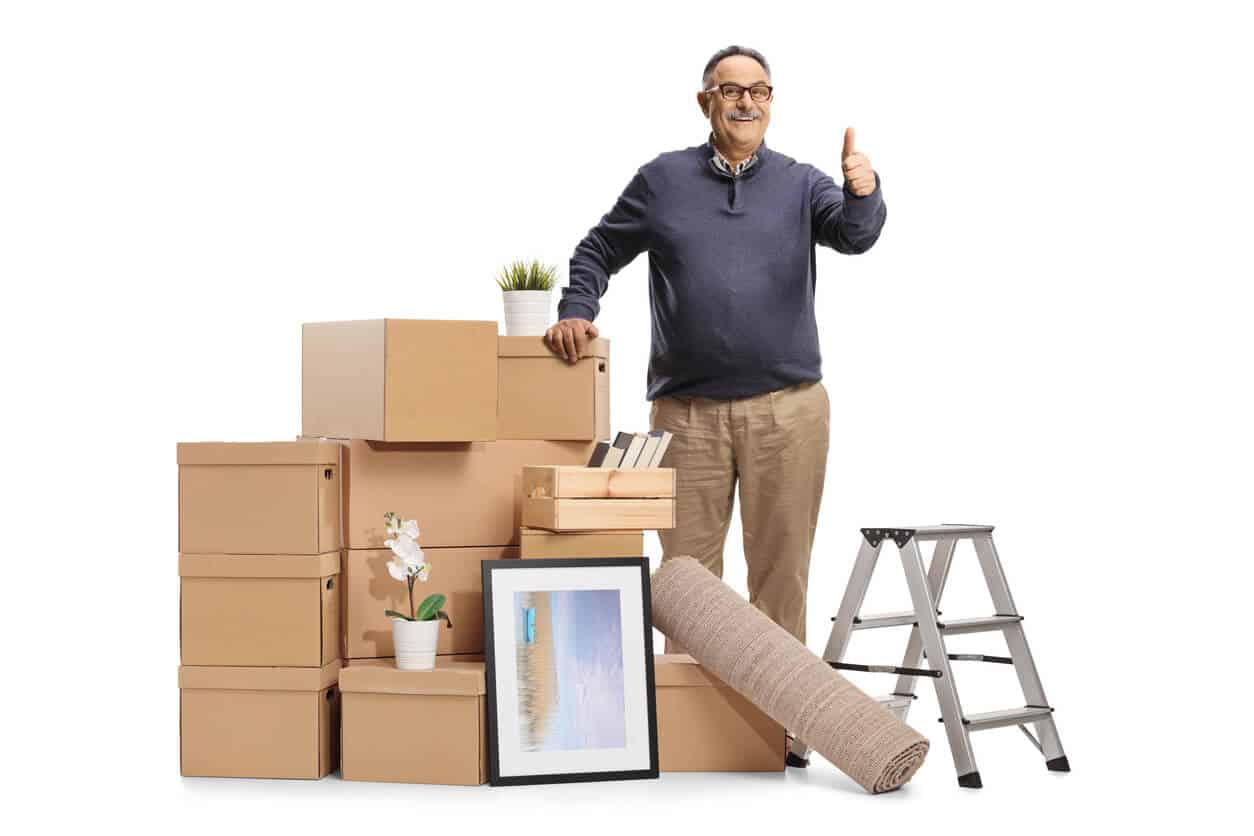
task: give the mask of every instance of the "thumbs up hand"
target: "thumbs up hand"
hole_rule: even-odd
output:
[[[855,195],[861,197],[871,194],[875,190],[876,178],[868,158],[862,153],[855,150],[854,143],[855,136],[853,127],[849,127],[845,131],[841,158],[846,187]]]

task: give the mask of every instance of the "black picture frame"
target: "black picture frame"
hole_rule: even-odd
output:
[[[486,724],[489,785],[496,786],[646,779],[659,778],[659,762],[651,610],[650,577],[648,558],[618,558],[582,558],[483,560],[482,565],[486,691]],[[640,624],[643,640],[644,697],[647,720],[648,767],[630,769],[569,771],[501,775],[501,732],[498,715],[499,686],[507,684],[499,681],[497,635],[494,611],[495,594],[501,586],[493,582],[495,573],[543,569],[553,569],[574,573],[584,569],[635,567],[639,570]],[[625,613],[621,620],[625,625],[628,620]]]

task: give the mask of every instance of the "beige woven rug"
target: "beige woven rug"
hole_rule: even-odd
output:
[[[666,559],[652,577],[652,615],[654,625],[707,669],[818,752],[869,792],[877,793],[895,789],[909,781],[924,760],[930,745],[926,739],[852,684],[808,648],[689,556]]]

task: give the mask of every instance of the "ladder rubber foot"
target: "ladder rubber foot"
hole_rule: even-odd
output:
[[[1047,769],[1051,771],[1066,772],[1071,772],[1070,767],[1066,755],[1046,761]]]
[[[803,768],[808,767],[808,760],[800,757],[789,751],[786,756],[786,766],[790,767]]]
[[[958,782],[960,787],[977,789],[982,787],[982,782],[978,770],[958,777]]]

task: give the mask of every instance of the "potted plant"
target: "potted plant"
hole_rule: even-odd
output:
[[[426,670],[434,667],[440,620],[444,621],[452,628],[451,620],[443,609],[447,596],[438,593],[429,595],[415,607],[414,586],[416,581],[427,582],[429,575],[429,566],[425,561],[425,556],[417,541],[419,530],[415,520],[403,520],[393,512],[386,512],[385,517],[389,537],[384,544],[394,554],[388,565],[389,574],[397,580],[406,582],[408,587],[409,615],[389,609],[384,613],[392,619],[396,667],[405,670]]]
[[[502,269],[496,281],[503,292],[506,326],[506,335],[511,336],[542,336],[550,325],[551,296],[557,272],[556,266],[542,264],[537,260],[526,262],[519,260]]]

